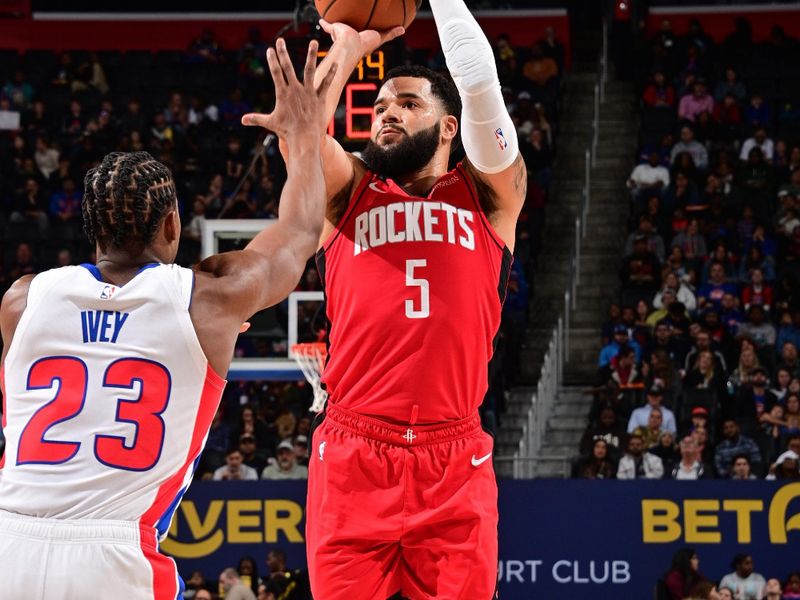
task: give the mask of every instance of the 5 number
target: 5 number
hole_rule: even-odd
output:
[[[408,299],[405,302],[405,313],[407,318],[412,319],[421,319],[430,317],[430,305],[429,280],[421,278],[416,278],[414,272],[415,268],[423,268],[427,266],[427,259],[420,259],[412,260],[410,259],[406,261],[406,286],[411,287],[418,287],[420,292],[419,309],[415,309],[414,300]]]

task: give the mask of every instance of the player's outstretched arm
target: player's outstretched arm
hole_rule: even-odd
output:
[[[494,224],[510,248],[513,244],[516,220],[526,197],[527,172],[519,150],[516,129],[505,107],[491,45],[479,25],[462,0],[430,0],[431,6],[448,68],[458,89],[462,101],[461,134],[469,165],[469,170],[479,187],[487,188],[499,217]]]
[[[225,301],[224,311],[232,313],[244,321],[257,311],[281,301],[295,288],[303,272],[308,259],[314,254],[323,225],[326,201],[319,142],[327,123],[320,114],[337,68],[331,69],[317,88],[314,84],[317,55],[317,42],[309,44],[303,82],[298,81],[283,40],[278,40],[277,49],[269,49],[267,56],[270,71],[276,87],[276,107],[271,114],[246,114],[242,120],[245,125],[258,125],[275,133],[286,144],[288,178],[282,191],[277,222],[255,236],[243,251],[220,254],[204,260],[198,267],[198,274],[219,278],[217,287]]]

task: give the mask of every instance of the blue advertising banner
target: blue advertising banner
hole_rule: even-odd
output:
[[[713,580],[731,571],[729,564],[734,554],[744,552],[754,555],[756,570],[765,576],[783,578],[791,571],[800,569],[800,483],[706,481],[698,482],[642,481],[614,482],[537,480],[500,482],[500,594],[504,600],[547,600],[566,598],[577,600],[651,599],[656,580],[668,569],[673,553],[680,547],[693,546],[699,554],[701,571]],[[214,580],[224,567],[235,566],[241,556],[252,555],[262,570],[268,549],[278,547],[287,551],[292,569],[305,565],[304,527],[305,482],[261,482],[196,482],[181,503],[163,550],[176,558],[181,574],[186,578],[196,568]]]

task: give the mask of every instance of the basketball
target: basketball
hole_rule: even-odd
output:
[[[340,22],[348,25],[359,31],[370,29],[381,31],[390,29],[399,26],[408,27],[414,19],[421,4],[421,0],[315,0],[316,7],[322,18],[331,23]]]

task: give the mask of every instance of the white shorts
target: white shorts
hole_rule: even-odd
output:
[[[134,522],[99,520],[72,520],[46,519],[19,515],[0,510],[0,597],[16,600],[86,600],[111,596],[128,600],[174,600],[181,597],[183,585],[177,574],[174,561],[158,552],[155,531]]]

